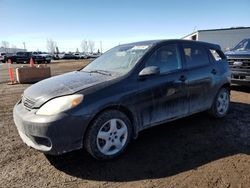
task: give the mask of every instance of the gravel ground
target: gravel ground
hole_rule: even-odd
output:
[[[212,119],[206,113],[202,113],[143,131],[136,140],[130,143],[126,152],[120,158],[107,162],[101,162],[97,161],[90,156],[83,150],[76,151],[56,157],[47,156],[33,149],[27,147],[21,140],[14,125],[12,114],[12,110],[14,105],[20,97],[24,89],[30,85],[16,85],[10,86],[5,83],[0,83],[0,90],[1,95],[0,106],[0,187],[112,187],[207,187],[250,187],[250,89],[236,86],[232,87],[231,98],[231,108],[227,117],[223,119]],[[86,61],[52,63],[50,66],[54,75],[78,69],[86,64]],[[9,79],[3,67],[7,65],[0,65],[0,77],[3,82]]]

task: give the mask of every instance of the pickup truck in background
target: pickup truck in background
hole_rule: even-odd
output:
[[[9,59],[13,62],[16,62],[17,64],[22,63],[29,63],[30,59],[33,58],[34,62],[38,64],[41,63],[50,63],[51,61],[51,56],[48,54],[40,52],[18,52],[15,54],[7,55],[5,56],[5,60],[8,61]]]
[[[229,65],[231,69],[232,77],[231,81],[233,85],[234,84],[249,86],[250,88],[250,37],[249,39],[245,39],[238,43],[234,48],[227,52],[225,54],[228,60]]]

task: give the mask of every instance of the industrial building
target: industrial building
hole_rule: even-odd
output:
[[[26,52],[27,50],[26,49],[18,48],[10,48],[0,47],[0,53],[11,53],[22,52]]]
[[[194,32],[183,37],[182,38],[182,39],[193,40],[203,41],[213,43],[218,44],[221,46],[222,50],[227,51],[225,50],[230,49],[232,48],[242,40],[246,38],[250,38],[250,27],[234,27],[230,28],[216,29],[202,30],[198,30]]]

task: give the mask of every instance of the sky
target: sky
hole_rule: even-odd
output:
[[[243,26],[250,27],[250,0],[165,0],[66,0],[0,0],[0,41],[9,41],[10,47],[15,46],[22,49],[25,41],[26,48],[33,51],[38,50],[47,51],[47,40],[51,39],[56,42],[60,51],[76,51],[77,47],[81,52],[81,40],[90,40],[95,41],[95,50],[99,49],[102,42],[102,50],[105,51],[120,44],[145,40],[160,39],[180,38],[196,30],[224,28]]]

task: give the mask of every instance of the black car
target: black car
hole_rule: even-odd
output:
[[[34,63],[50,63],[51,61],[51,56],[47,54],[43,54],[38,52],[18,52],[15,54],[11,54],[13,55],[6,56],[6,59],[8,62],[9,58],[12,62],[16,62],[17,64],[22,63],[27,64],[25,63],[29,63],[31,58],[33,59]]]
[[[36,149],[49,154],[60,154],[85,147],[88,152],[97,159],[110,159],[122,153],[131,139],[136,138],[139,132],[147,128],[207,110],[216,118],[224,117],[228,112],[230,100],[230,81],[231,77],[227,60],[225,56],[218,45],[200,42],[180,40],[159,40],[133,43],[118,46],[110,50],[92,62],[83,69],[47,79],[33,85],[25,90],[22,99],[14,106],[14,120],[19,133],[23,141],[28,145]]]
[[[235,84],[243,85],[248,86],[250,87],[250,39],[244,39],[232,49],[229,51],[225,53],[228,59],[229,64],[232,71],[232,83]]]

